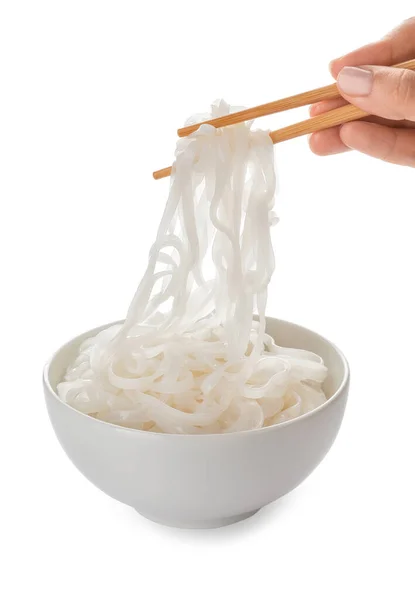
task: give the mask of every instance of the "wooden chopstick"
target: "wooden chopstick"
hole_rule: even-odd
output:
[[[317,116],[274,131],[269,134],[274,144],[296,138],[300,136],[309,134],[336,126],[355,120],[361,119],[369,114],[351,104],[348,104],[344,106],[327,112]]]
[[[221,117],[203,122],[203,123],[212,125],[217,128],[235,124],[257,118],[316,103],[317,102],[341,97],[336,84],[332,84],[327,86],[319,88],[265,104]],[[198,129],[202,123],[198,123],[193,125],[182,128],[177,131],[179,137],[184,137],[189,135]],[[410,60],[395,65],[395,68],[400,68],[415,69],[415,60]]]
[[[305,92],[289,97],[237,112],[204,122],[204,124],[210,124],[217,128],[235,124],[268,115],[308,105],[324,100],[337,98],[340,96],[336,83],[330,85]],[[181,137],[187,136],[194,132],[200,127],[201,123],[178,129],[177,134]]]
[[[274,144],[336,126],[368,116],[366,112],[350,104],[346,105],[328,112],[269,133]],[[255,116],[264,116],[272,112],[264,112],[265,108],[273,106],[272,113],[309,104],[318,101],[340,97],[337,85],[333,84],[325,87],[271,103],[229,115],[207,122],[217,127],[223,126],[223,120],[238,117],[238,120],[227,121],[224,125],[235,124],[244,120],[249,120],[255,118],[254,111],[261,110],[258,115],[255,111]],[[154,180],[158,180],[171,175],[172,167],[167,167],[153,173]],[[403,68],[415,70],[415,59],[394,66],[397,68]],[[193,126],[192,132],[199,129],[200,123]],[[288,107],[274,109],[276,105],[283,106],[283,102]],[[307,95],[308,101],[303,100]],[[323,97],[323,93],[329,94]],[[244,117],[248,112],[248,117]],[[244,118],[239,118],[242,114]],[[220,125],[216,124],[221,121]]]

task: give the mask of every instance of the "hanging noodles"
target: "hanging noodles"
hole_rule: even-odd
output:
[[[251,130],[250,122],[222,129],[203,124],[196,133],[177,142],[170,192],[155,241],[150,251],[148,266],[134,297],[123,325],[110,327],[82,344],[75,362],[69,367],[57,390],[62,400],[82,412],[108,422],[149,431],[171,433],[225,433],[259,428],[292,419],[313,409],[326,400],[321,388],[327,372],[322,360],[311,352],[277,347],[265,330],[267,288],[274,270],[274,259],[270,230],[277,220],[273,210],[276,187],[273,146],[267,131]],[[214,104],[210,115],[199,115],[187,124],[228,114],[231,108],[222,101]]]

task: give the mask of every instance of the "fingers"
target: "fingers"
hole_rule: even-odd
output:
[[[392,128],[370,123],[362,122],[352,122],[341,126],[339,133],[340,140],[347,147],[359,151],[368,155],[388,162],[405,166],[415,167],[415,130],[409,130]]]
[[[415,81],[415,74],[407,70],[396,70],[383,67],[380,65],[393,65],[415,57],[415,17],[404,22],[380,41],[367,45],[333,61],[330,65],[330,70],[334,78],[338,79],[338,87],[344,99],[321,102],[311,107],[310,113],[312,117],[344,105],[346,101],[358,106],[371,115],[367,119],[313,134],[309,139],[310,148],[318,155],[334,154],[351,148],[383,160],[409,166],[415,166]]]
[[[309,138],[309,145],[312,152],[320,156],[326,156],[343,152],[350,149],[349,147],[345,146],[340,136],[340,127],[335,127],[312,134]],[[391,127],[392,121],[388,121],[380,118],[372,117],[360,122],[365,123],[372,123],[384,126],[385,127]],[[415,123],[404,122],[400,128],[405,129],[415,129]]]
[[[337,99],[319,102],[311,106],[309,112],[311,117],[317,116],[321,114],[338,108],[347,104],[347,101],[343,99]],[[415,122],[407,120],[391,120],[371,115],[365,118],[364,121],[395,127],[415,129]]]
[[[314,117],[334,109],[338,108],[347,104],[347,101],[343,98],[338,98],[330,100],[322,101],[315,104],[311,105],[309,112],[311,117]]]
[[[309,145],[312,152],[320,156],[325,156],[340,153],[350,149],[342,141],[340,135],[340,127],[336,127],[312,134],[309,138]],[[336,99],[335,100],[323,101],[313,105],[310,108],[310,116],[313,117],[334,109],[347,103],[345,99]],[[415,129],[415,122],[407,121],[395,121],[379,118],[381,117],[370,116],[365,119],[364,122],[374,123],[395,128]]]
[[[309,146],[313,153],[320,156],[325,156],[342,153],[350,150],[350,148],[345,145],[340,136],[340,131],[341,127],[335,127],[327,130],[314,133],[309,137]]]
[[[389,67],[372,66],[368,67],[345,67],[339,72],[337,83],[339,90],[344,98],[368,113],[392,120],[415,120],[415,73],[406,69],[396,69]]]
[[[329,66],[330,71],[333,77],[337,79],[339,73],[345,66],[367,65],[389,65],[393,64],[391,54],[390,44],[383,40],[378,42],[367,45],[338,59],[332,61]],[[402,58],[402,60],[397,60],[396,64],[399,62],[403,62],[407,58]],[[408,61],[411,57],[407,57]]]
[[[330,65],[330,72],[336,80],[341,69],[347,66],[370,65],[393,65],[414,58],[415,54],[415,16],[403,23],[391,32],[383,39],[377,42],[369,44],[333,61]]]
[[[311,150],[318,155],[324,156],[341,153],[353,149],[388,162],[405,166],[415,167],[415,131],[387,127],[362,121],[350,123],[324,131],[313,134],[309,140]]]

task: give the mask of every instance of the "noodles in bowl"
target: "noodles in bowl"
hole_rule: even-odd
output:
[[[322,359],[309,351],[279,347],[265,331],[267,288],[274,270],[271,227],[278,221],[273,211],[276,189],[273,145],[266,131],[252,130],[250,122],[220,129],[203,124],[196,133],[178,142],[169,195],[155,241],[150,251],[148,266],[130,306],[125,322],[107,329],[82,343],[75,361],[69,367],[57,390],[61,399],[78,410],[101,420],[132,428],[169,433],[226,433],[260,428],[292,419],[312,410],[327,400],[321,388],[328,372]],[[212,114],[195,117],[198,121],[225,115],[232,109],[222,101],[213,105]]]

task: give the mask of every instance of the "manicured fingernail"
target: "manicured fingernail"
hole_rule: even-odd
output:
[[[339,87],[342,92],[350,96],[366,96],[371,93],[373,82],[373,73],[369,70],[357,67],[344,67],[339,73],[337,81]]]

